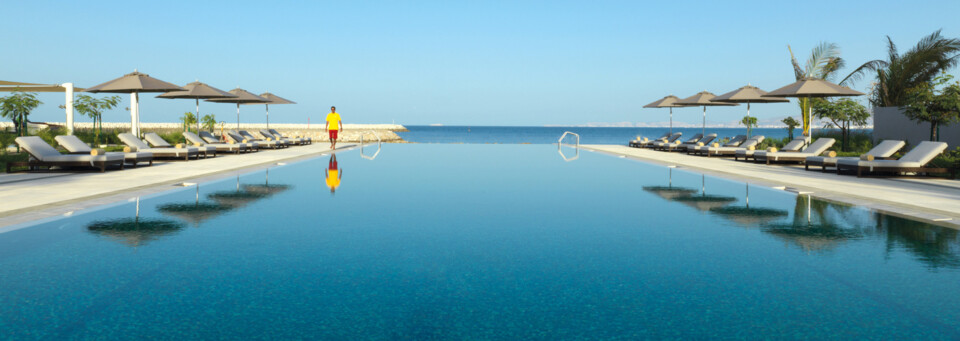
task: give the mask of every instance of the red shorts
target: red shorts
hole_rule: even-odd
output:
[[[338,138],[338,130],[328,130],[329,138],[332,140],[334,140]]]

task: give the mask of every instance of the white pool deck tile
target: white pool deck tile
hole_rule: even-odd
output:
[[[582,149],[669,166],[673,165],[712,175],[774,187],[784,187],[793,192],[808,192],[814,197],[866,207],[883,212],[941,224],[946,226],[960,227],[960,181],[946,179],[898,177],[894,178],[858,177],[851,175],[838,175],[834,172],[806,171],[803,166],[789,165],[769,165],[750,162],[736,161],[732,158],[706,157],[636,148],[619,145],[581,145]]]
[[[268,149],[246,154],[220,154],[214,158],[185,161],[155,161],[153,165],[103,172],[59,172],[17,173],[0,175],[0,227],[48,217],[117,201],[129,196],[131,192],[138,192],[137,195],[162,192],[170,189],[173,184],[190,181],[202,181],[243,171],[250,171],[256,168],[283,162],[288,162],[330,153],[329,143],[314,143],[309,145],[273,150]],[[357,144],[340,144],[336,151],[351,149]]]

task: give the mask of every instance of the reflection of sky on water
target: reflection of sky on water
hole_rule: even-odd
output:
[[[325,182],[326,157],[181,189],[168,194],[141,199],[140,220],[171,220],[182,228],[122,240],[86,228],[96,221],[136,218],[134,203],[126,203],[0,235],[0,294],[0,323],[11,337],[29,335],[46,339],[117,338],[121,335],[149,335],[155,338],[483,338],[522,339],[542,337],[545,330],[551,338],[708,338],[714,336],[817,339],[844,335],[853,338],[954,338],[960,328],[960,298],[943,294],[956,291],[960,282],[960,241],[955,230],[914,222],[766,188],[611,157],[585,152],[574,162],[563,162],[554,146],[392,145],[373,162],[351,162],[351,189],[330,197]],[[722,205],[705,211],[677,197],[723,197]],[[357,153],[343,152],[340,160],[358,159]],[[190,321],[192,335],[183,329],[182,321]]]

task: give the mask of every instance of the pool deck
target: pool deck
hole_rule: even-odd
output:
[[[915,178],[907,177],[887,178],[867,177],[861,178],[851,175],[838,175],[834,172],[806,171],[802,165],[769,165],[750,162],[734,161],[732,157],[727,158],[694,156],[683,153],[657,151],[618,145],[581,145],[581,149],[652,163],[690,169],[694,171],[735,180],[748,182],[810,195],[826,200],[862,206],[882,212],[935,223],[960,229],[960,181],[934,178]]]
[[[330,153],[329,143],[315,142],[313,144],[274,150],[268,149],[246,154],[218,154],[216,158],[185,161],[155,161],[153,165],[119,170],[109,170],[105,173],[95,172],[39,172],[0,174],[0,228],[61,215],[83,209],[126,200],[133,196],[142,196],[169,190],[173,185],[185,182],[202,182],[273,165],[282,162],[286,163]],[[358,144],[342,143],[335,151],[353,149]]]

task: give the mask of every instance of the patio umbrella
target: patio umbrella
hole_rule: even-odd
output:
[[[820,97],[820,98],[842,96],[860,96],[865,94],[846,87],[840,86],[821,79],[805,79],[790,84],[762,95],[762,97],[794,97],[811,99],[809,98]],[[804,134],[808,142],[812,137],[812,105],[808,105],[809,111],[807,114],[809,119],[809,126],[805,127]]]
[[[229,93],[200,82],[199,81],[195,81],[184,86],[185,91],[174,91],[165,93],[157,96],[157,98],[174,99],[180,99],[184,98],[191,99],[195,99],[196,103],[196,116],[198,133],[200,130],[200,123],[199,100],[202,99],[227,98],[233,98],[237,97],[236,95]]]
[[[788,211],[769,208],[755,207],[751,207],[749,199],[749,182],[746,185],[746,197],[744,206],[728,206],[713,208],[709,212],[717,214],[735,222],[740,225],[746,227],[755,227],[761,224],[770,222],[779,219],[788,215]]]
[[[269,129],[269,104],[296,104],[296,102],[291,101],[272,94],[273,93],[266,92],[259,95],[259,96],[268,100],[268,102],[260,103],[243,103],[250,105],[260,104],[264,104],[266,108],[266,121],[267,129]]]
[[[131,132],[138,137],[140,132],[139,126],[140,122],[139,113],[139,93],[182,91],[184,89],[176,85],[150,77],[149,75],[140,73],[136,69],[133,73],[127,74],[121,77],[86,89],[85,92],[98,93],[102,92],[109,93],[131,93],[131,119],[132,127]]]
[[[713,102],[710,100],[717,96],[711,93],[706,91],[702,91],[690,97],[677,101],[677,104],[688,106],[703,106],[703,125],[702,134],[705,135],[705,128],[706,106],[736,106],[740,104],[732,103]]]
[[[239,131],[240,125],[239,117],[240,113],[240,104],[263,104],[269,101],[268,100],[240,88],[236,88],[228,92],[236,96],[237,97],[229,98],[208,99],[205,101],[221,103],[235,103],[237,108],[237,128]]]
[[[768,92],[748,84],[748,85],[727,93],[715,97],[710,100],[714,102],[733,103],[747,103],[747,117],[750,117],[750,103],[757,103],[789,102],[789,100],[783,98],[761,97]],[[751,137],[751,130],[748,124],[747,131],[747,137]]]
[[[676,104],[680,99],[672,94],[661,99],[646,105],[642,108],[669,108],[670,114],[670,133],[672,136],[672,108],[677,107],[684,107],[687,105]]]

